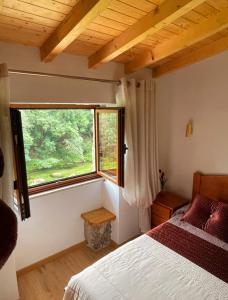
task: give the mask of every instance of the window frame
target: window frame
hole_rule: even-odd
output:
[[[96,179],[101,178],[101,177],[97,172],[96,165],[97,167],[96,156],[95,154],[95,171],[86,174],[78,175],[73,177],[69,177],[46,183],[39,184],[31,187],[28,187],[28,192],[29,196],[35,194],[44,192],[79,183]],[[95,117],[96,109],[100,106],[96,105],[90,105],[68,104],[21,104],[13,103],[11,104],[10,105],[10,110],[31,109],[67,109],[93,109],[94,111],[94,123],[95,145],[95,150],[96,148],[96,130]],[[14,163],[16,164],[15,169],[18,169],[17,162]],[[27,176],[27,171],[26,174]]]
[[[10,110],[11,121],[12,133],[13,152],[14,174],[14,204],[20,211],[22,221],[30,217],[30,207],[28,190],[27,179],[27,172],[23,172],[26,171],[26,164],[25,157],[24,142],[22,128],[22,124],[21,115],[18,110]]]
[[[111,107],[109,108],[98,108],[95,110],[96,116],[96,150],[95,148],[96,154],[96,169],[98,174],[103,177],[122,187],[124,186],[124,153],[125,155],[124,146],[124,108],[122,107]],[[111,176],[101,170],[100,171],[99,154],[99,114],[102,113],[106,113],[110,113],[114,112],[117,113],[118,133],[117,149],[118,153],[117,168],[118,168],[117,173],[117,179],[115,179]]]
[[[31,109],[94,109],[94,139],[95,147],[94,151],[95,157],[95,171],[87,174],[79,175],[73,177],[69,177],[57,180],[52,182],[39,184],[35,186],[28,187],[28,196],[56,189],[63,187],[68,186],[87,181],[89,181],[100,178],[104,178],[109,180],[122,187],[124,183],[123,177],[124,161],[123,163],[125,151],[123,147],[120,147],[120,144],[124,145],[124,118],[122,113],[120,118],[120,112],[124,112],[124,108],[114,107],[109,107],[111,108],[103,107],[103,109],[100,105],[66,104],[58,104],[36,103],[32,104],[28,103],[10,103],[10,110]],[[114,110],[112,111],[118,111],[118,138],[118,179],[117,181],[102,172],[98,170],[99,163],[98,162],[98,157],[97,153],[98,149],[98,135],[97,126],[98,128],[97,112]],[[16,161],[14,165],[17,165]],[[121,175],[119,177],[119,171]],[[27,177],[27,170],[26,175]]]

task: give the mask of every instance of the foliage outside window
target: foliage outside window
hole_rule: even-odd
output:
[[[123,167],[124,163],[123,159],[124,147],[124,136],[123,132],[124,124],[124,113],[123,109],[97,109],[96,112],[97,136],[97,170],[100,175],[116,183],[121,186],[123,186]]]
[[[94,143],[94,109],[27,109],[21,111],[24,141],[25,155],[26,162],[28,183],[29,187],[52,182],[57,180],[86,174],[95,172]]]
[[[100,170],[109,174],[115,178],[117,177],[117,162],[118,152],[117,148],[118,142],[118,117],[116,112],[111,112],[107,114],[100,114],[99,120],[99,124],[104,126],[99,126],[99,131],[100,141],[99,145],[100,161]]]

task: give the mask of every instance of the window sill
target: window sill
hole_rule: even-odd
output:
[[[83,182],[100,178],[100,175],[95,172],[94,172],[92,173],[91,173],[79,176],[68,178],[61,180],[53,182],[48,182],[50,183],[43,184],[36,186],[30,187],[28,190],[29,196],[34,194],[38,194],[46,191],[53,190],[63,187],[72,185]]]
[[[100,177],[100,178],[93,179],[76,183],[74,184],[69,185],[57,188],[45,191],[30,195],[29,198],[30,199],[38,198],[39,197],[54,193],[57,193],[66,190],[72,189],[86,185],[92,184],[92,183],[104,181],[104,178]]]

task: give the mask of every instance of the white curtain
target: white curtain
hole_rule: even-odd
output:
[[[140,86],[136,88],[136,79],[126,80],[125,78],[121,80],[121,84],[118,88],[117,95],[117,104],[125,107],[125,136],[128,149],[125,161],[125,182],[123,191],[123,195],[127,202],[131,205],[137,206],[139,209],[139,225],[141,232],[145,232],[151,228],[150,221],[150,207],[157,194],[160,190],[158,158],[157,132],[156,111],[155,84],[152,79],[140,81]]]
[[[0,199],[1,199],[10,206],[13,207],[13,179],[14,181],[13,172],[13,162],[11,128],[10,116],[9,105],[10,99],[9,84],[9,80],[7,68],[6,64],[0,64],[0,146],[2,150],[4,156],[5,166],[3,175],[0,179]]]

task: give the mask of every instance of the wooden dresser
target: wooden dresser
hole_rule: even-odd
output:
[[[156,199],[151,207],[151,223],[152,227],[157,226],[171,218],[172,214],[178,209],[189,203],[189,200],[169,192],[161,192],[157,195]]]

